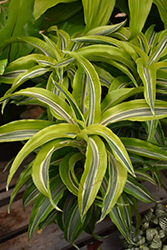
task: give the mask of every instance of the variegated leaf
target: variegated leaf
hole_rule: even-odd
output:
[[[16,171],[19,167],[24,158],[34,150],[40,146],[52,140],[60,138],[72,138],[76,136],[76,134],[80,132],[78,128],[78,126],[70,124],[57,124],[59,125],[54,125],[47,127],[43,129],[37,133],[24,145],[22,149],[18,154],[15,159],[11,167],[10,172],[8,177],[7,186],[7,188],[12,178]]]
[[[111,210],[114,206],[122,192],[127,179],[127,171],[119,162],[115,160],[113,156],[110,153],[109,160],[109,179],[108,186],[107,190],[105,190],[106,193],[103,201],[102,208],[102,212],[100,220],[101,222],[105,217]]]
[[[149,142],[134,138],[121,138],[121,140],[125,146],[128,152],[138,155],[153,159],[155,159],[163,161],[167,161],[167,153],[166,151],[161,149],[157,146],[154,145],[150,143]]]
[[[39,196],[40,192],[37,188],[33,182],[32,180],[26,189],[23,195],[22,200],[24,208],[25,208],[30,204]]]
[[[91,63],[85,58],[81,55],[77,53],[73,52],[68,52],[71,56],[75,58],[78,62],[84,69],[86,73],[88,78],[89,94],[89,107],[87,121],[87,125],[89,125],[94,123],[98,123],[100,120],[101,112],[100,108],[101,92],[100,82],[98,77],[97,73]]]
[[[100,26],[95,28],[91,30],[86,33],[86,36],[97,35],[107,36],[115,32],[125,25],[126,21],[126,20],[117,24],[110,25],[104,26]]]
[[[103,137],[107,142],[109,146],[111,151],[119,162],[123,166],[133,175],[134,175],[134,172],[133,167],[127,152],[124,146],[119,138],[108,128],[101,125],[97,125],[93,124],[94,125],[91,125],[84,130],[83,129],[83,133],[90,134],[96,134]]]
[[[130,102],[124,102],[113,107],[109,109],[103,113],[102,118],[101,125],[106,126],[111,123],[112,123],[124,120],[139,121],[144,121],[161,119],[167,117],[167,103],[163,101],[155,100],[154,112],[155,113],[154,117],[148,105],[145,100],[141,99],[137,99],[139,100],[128,101]]]
[[[142,88],[144,87],[139,87],[135,88],[122,88],[111,91],[106,95],[101,105],[102,110],[102,114],[103,113],[108,109],[118,104],[132,96],[139,93],[142,93],[144,89]]]
[[[62,160],[59,166],[60,176],[63,182],[66,186],[70,192],[76,196],[78,195],[78,186],[73,181],[71,177],[69,162],[70,158],[72,157],[74,153],[72,152],[68,154],[62,159]]]
[[[14,121],[4,125],[0,127],[0,140],[1,142],[10,141],[17,141],[26,140],[30,138],[35,134],[42,129],[51,125],[53,125],[53,122],[51,121],[39,120],[20,120],[18,121]]]
[[[67,139],[58,139],[47,143],[41,148],[37,155],[33,164],[32,171],[32,177],[35,184],[39,191],[47,197],[49,198],[51,203],[55,209],[58,209],[54,202],[53,202],[50,190],[49,175],[49,171],[50,163],[52,155],[55,151],[60,149],[66,146],[62,143]]]
[[[131,177],[129,176],[124,188],[124,191],[127,193],[132,195],[138,199],[146,203],[150,203],[155,201],[155,200],[151,195],[143,186],[143,185],[140,184]]]
[[[73,116],[72,110],[70,106],[61,98],[57,96],[51,92],[45,89],[39,88],[35,88],[35,87],[33,88],[29,88],[21,90],[10,95],[5,96],[0,99],[0,102],[2,102],[7,99],[14,96],[18,96],[18,95],[31,97],[36,99],[45,105],[46,105],[51,108],[52,114],[57,118],[62,120],[63,119],[70,123],[75,123],[72,116]]]
[[[128,228],[127,227],[126,219],[124,209],[123,205],[124,207],[123,201],[120,196],[117,202],[119,204],[117,205],[112,209],[110,213],[110,217],[112,221],[117,227],[120,232],[128,241],[128,242],[132,242],[131,241]]]
[[[33,162],[30,162],[22,172],[19,177],[17,181],[13,191],[11,195],[9,204],[8,209],[8,213],[10,213],[10,208],[13,201],[15,197],[19,191],[29,180],[30,179],[31,179],[32,166]]]
[[[53,80],[54,83],[57,89],[63,94],[70,104],[71,108],[72,108],[73,112],[75,118],[82,122],[85,122],[85,120],[82,113],[79,108],[74,98],[71,93],[67,90],[66,89],[64,86],[58,83]]]
[[[37,228],[42,221],[45,220],[52,210],[54,209],[50,202],[48,198],[47,198],[42,194],[40,194],[36,200],[33,206],[32,212],[31,213],[28,231],[28,238],[30,239],[32,235],[32,234]],[[65,189],[65,187],[61,180],[59,176],[56,176],[51,182],[51,188],[52,198],[55,204],[57,205],[57,204],[61,198]]]
[[[137,62],[137,67],[140,78],[141,78],[144,85],[144,93],[145,99],[148,104],[150,107],[151,111],[153,114],[154,116],[154,106],[155,102],[156,88],[156,70],[155,63],[153,62],[147,67],[146,68],[143,64],[143,62],[141,58],[139,59],[137,59],[136,64]]]
[[[97,136],[90,136],[89,138],[86,155],[86,160],[83,173],[80,182],[78,196],[79,208],[82,219],[92,204],[98,192],[104,175],[106,171],[107,165],[107,155],[105,146],[101,139]]]

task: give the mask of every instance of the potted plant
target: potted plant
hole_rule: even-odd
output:
[[[100,15],[100,10],[93,2],[82,1],[86,26],[83,32],[70,34],[54,25],[50,27],[42,38],[26,36],[9,38],[0,45],[2,50],[13,43],[25,43],[34,48],[33,53],[19,57],[8,64],[0,81],[12,85],[0,100],[2,104],[2,111],[10,100],[18,105],[37,104],[41,106],[44,112],[38,119],[23,120],[11,122],[0,127],[0,141],[23,141],[24,145],[14,160],[10,169],[7,185],[8,187],[13,176],[23,161],[30,153],[34,153],[34,158],[23,170],[17,182],[10,201],[9,210],[14,198],[23,185],[28,185],[22,199],[25,207],[34,201],[30,221],[28,234],[29,240],[32,234],[37,228],[41,230],[51,223],[56,220],[59,226],[64,232],[64,238],[77,248],[74,242],[83,230],[97,237],[94,232],[95,224],[103,220],[108,214],[125,238],[131,241],[128,229],[132,226],[131,213],[131,207],[138,218],[136,198],[146,202],[151,202],[155,200],[138,181],[145,179],[155,184],[157,182],[161,184],[159,169],[166,166],[167,157],[166,148],[166,142],[161,124],[166,122],[167,113],[166,92],[166,30],[155,33],[154,28],[150,26],[144,33],[140,32],[143,27],[148,14],[152,5],[152,1],[148,2],[144,8],[144,17],[135,29],[134,22],[143,9],[141,2],[140,8],[133,13],[133,9],[139,1],[129,1],[129,8],[131,17],[129,27],[124,27],[126,21],[113,25],[106,25],[116,3],[108,1],[101,1],[101,8],[105,7],[107,13],[105,17]],[[35,0],[34,13],[36,18],[46,11],[51,5]],[[38,11],[36,10],[40,3],[42,8]],[[161,15],[161,6],[157,3]],[[89,11],[90,3],[93,8]],[[25,81],[28,86],[24,87]]]

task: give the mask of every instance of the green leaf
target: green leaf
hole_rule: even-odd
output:
[[[111,210],[114,206],[122,192],[123,192],[124,186],[126,182],[127,178],[127,171],[118,161],[117,162],[111,154],[109,157],[110,164],[109,167],[109,178],[108,187],[106,191],[106,194],[103,201],[102,208],[102,212],[100,220],[101,222],[105,217]]]
[[[36,65],[38,66],[35,66],[18,75],[19,76],[14,79],[12,87],[4,94],[7,95],[13,92],[20,86],[25,82],[30,79],[32,79],[36,77],[40,76],[44,74],[50,70],[49,68],[41,68],[43,67]]]
[[[45,128],[40,131],[37,133],[25,144],[16,157],[11,167],[10,172],[8,177],[7,186],[7,188],[12,178],[16,171],[19,167],[24,158],[34,150],[45,143],[58,138],[71,138],[75,137],[78,132],[79,134],[79,130],[78,127],[76,125],[68,124],[57,124]]]
[[[161,19],[164,23],[165,27],[166,30],[167,26],[167,22],[166,20],[167,10],[167,2],[163,0],[153,0],[153,3],[156,4],[157,8],[158,8]]]
[[[114,8],[115,4],[116,1],[114,0],[113,1],[107,0],[97,0],[96,3],[92,0],[82,0],[83,7],[84,11],[84,15],[86,26],[86,28],[85,33],[90,30],[94,28],[99,26],[106,25],[109,20],[110,17]]]
[[[86,75],[83,68],[79,65],[78,69],[76,71],[73,82],[73,90],[72,94],[74,98],[75,99],[78,106],[83,114],[86,112],[84,102],[86,97],[87,91],[87,86]]]
[[[74,240],[78,232],[82,226],[82,224],[79,211],[78,203],[76,202],[72,207],[69,212],[65,223],[64,234],[65,239],[71,243],[73,243]]]
[[[62,160],[59,166],[60,176],[63,182],[66,186],[70,192],[76,196],[78,195],[78,186],[76,186],[76,185],[73,181],[71,177],[69,162],[70,158],[72,157],[74,153],[70,153],[66,155]]]
[[[47,198],[42,194],[40,194],[37,198],[33,206],[32,212],[31,213],[28,231],[28,238],[30,239],[32,235],[32,234],[37,228],[42,221],[45,220],[50,213],[54,208],[53,207],[50,203],[49,199]],[[61,198],[65,189],[65,187],[61,180],[59,176],[56,176],[51,182],[51,190],[54,203],[57,204]]]
[[[11,195],[9,204],[8,209],[8,213],[10,213],[10,208],[13,201],[15,197],[20,190],[29,180],[30,178],[31,180],[32,164],[34,162],[30,162],[22,172],[19,177],[17,181],[13,191]]]
[[[3,75],[4,72],[8,62],[8,60],[6,59],[2,60],[0,60],[0,75]]]
[[[15,94],[8,95],[1,98],[0,101],[4,101],[4,100],[14,96],[18,96],[18,95],[31,97],[36,99],[42,103],[42,104],[46,105],[51,108],[52,115],[59,119],[63,119],[70,123],[75,123],[72,116],[73,116],[73,114],[71,108],[63,99],[49,91],[45,89],[32,87],[33,88],[30,88],[24,89],[14,93]]]
[[[30,138],[35,134],[42,129],[51,125],[53,125],[53,122],[49,121],[41,120],[20,120],[18,121],[14,121],[6,124],[0,127],[0,140],[1,142],[10,141],[17,141],[26,140]]]
[[[17,0],[17,3],[15,0],[11,0],[10,2],[9,9],[8,18],[7,20],[4,28],[0,30],[0,44],[1,44],[7,39],[11,37],[16,37],[21,36],[23,32],[23,28],[27,23],[30,20],[32,20],[32,12],[31,7],[32,9],[33,0],[28,1],[24,0]],[[19,48],[19,44],[18,44],[8,48],[8,49],[4,54],[5,58],[7,58],[8,57],[11,61],[15,59]]]
[[[124,188],[124,191],[127,193],[132,195],[143,202],[148,203],[155,202],[155,200],[143,186],[136,181],[134,180],[135,179],[129,176]]]
[[[47,143],[41,148],[36,157],[32,168],[32,176],[34,183],[40,192],[50,199],[51,204],[55,207],[53,208],[59,209],[55,205],[52,199],[52,197],[50,191],[49,175],[49,171],[50,163],[52,155],[56,150],[60,149],[66,146],[62,143],[67,139],[58,139]]]
[[[157,100],[155,102],[154,111],[155,115],[153,116],[149,106],[148,105],[145,100],[139,99],[137,100],[130,101],[128,102],[124,102],[113,107],[109,109],[102,114],[102,118],[101,125],[106,126],[110,123],[112,123],[124,120],[139,121],[144,121],[161,119],[167,117],[167,106],[166,102]]]
[[[135,170],[136,177],[141,180],[143,181],[147,181],[154,185],[156,185],[156,184],[155,180],[146,173],[141,169],[136,169],[138,170]]]
[[[133,138],[121,138],[121,140],[125,146],[128,152],[138,155],[153,159],[161,160],[163,161],[167,161],[167,153],[166,151],[159,148],[159,147],[152,144],[146,141],[143,141],[139,139]]]
[[[57,211],[56,210],[52,210],[46,218],[46,219],[42,221],[39,225],[39,232],[43,231],[46,227],[52,223],[54,223],[56,221],[57,215]]]
[[[116,39],[100,36],[95,36],[94,40],[97,40],[98,38],[102,41],[110,40],[111,45],[99,44],[97,45],[95,44],[84,47],[78,50],[78,53],[83,56],[92,61],[103,61],[110,64],[112,61],[117,62],[119,62],[130,69],[134,75],[135,76],[137,76],[136,68],[134,66],[132,60],[131,54],[136,57],[136,52],[127,44],[119,43],[121,42],[116,40]],[[120,48],[115,46],[115,44],[117,44],[122,47]],[[88,41],[91,40],[88,36]],[[123,50],[122,48],[123,46]],[[127,52],[126,50],[127,48]]]
[[[36,37],[28,36],[24,36],[20,37],[11,37],[6,40],[0,44],[0,49],[2,50],[7,46],[13,43],[20,43],[18,42],[26,43],[37,49],[38,49],[47,56],[54,57],[56,60],[55,50],[46,42]]]
[[[111,150],[111,151],[119,162],[133,175],[134,175],[134,172],[132,164],[129,158],[128,154],[121,141],[110,129],[101,125],[98,125],[95,124],[91,125],[84,130],[83,129],[82,133],[91,134],[96,134],[103,137],[107,142]]]
[[[131,35],[130,39],[131,39],[137,36],[141,31],[144,25],[148,15],[151,9],[152,4],[153,0],[130,0],[128,1],[130,13],[130,27]]]
[[[80,121],[84,122],[85,120],[82,114],[82,113],[79,108],[74,98],[71,93],[67,90],[66,89],[64,86],[58,83],[53,80],[54,83],[57,89],[62,93],[63,93],[63,94],[70,104],[71,107],[73,111],[73,113],[76,119],[78,119]]]
[[[39,190],[38,190],[32,180],[26,189],[23,195],[22,200],[24,208],[25,208],[30,204],[37,198],[40,193]]]
[[[101,105],[102,113],[104,112],[108,109],[118,104],[132,96],[139,93],[142,93],[144,89],[142,88],[144,87],[139,87],[135,88],[121,88],[114,90],[113,90],[106,95]]]
[[[110,35],[118,30],[125,25],[126,21],[126,20],[117,24],[102,26],[97,27],[91,30],[86,33],[86,36],[97,35],[107,36]]]
[[[137,63],[137,67],[140,78],[141,78],[144,85],[144,93],[145,99],[148,104],[150,107],[151,111],[153,114],[154,116],[154,108],[156,92],[156,70],[155,63],[153,62],[147,67],[144,66],[142,60],[143,59],[139,59],[135,62]]]
[[[98,192],[104,175],[106,170],[107,164],[107,155],[105,146],[101,139],[97,136],[90,136],[89,138],[86,155],[86,160],[83,173],[80,182],[78,196],[78,200],[80,213],[82,218],[86,213],[92,204]]]
[[[159,121],[157,120],[152,120],[150,121],[146,121],[147,130],[148,138],[147,140],[149,141],[150,140],[154,137],[156,131]]]
[[[160,34],[160,35],[156,45],[154,49],[151,51],[149,63],[147,64],[151,64],[153,61],[156,62],[162,57],[166,55],[167,48],[166,44],[167,46],[167,30],[165,30],[161,33]]]
[[[101,92],[100,82],[98,77],[97,73],[91,63],[85,58],[81,55],[77,53],[73,52],[68,52],[71,56],[75,58],[78,62],[84,69],[87,75],[88,80],[89,92],[89,107],[87,121],[87,125],[89,125],[94,123],[98,123],[100,120],[100,116],[101,112],[100,108]]]
[[[39,18],[45,11],[54,6],[60,3],[68,3],[73,2],[78,0],[47,0],[47,2],[44,0],[35,0],[34,9],[34,13],[33,13],[35,20]]]
[[[120,197],[117,202],[119,204],[113,208],[110,213],[110,217],[112,221],[117,227],[118,229],[121,233],[128,241],[128,242],[132,242],[131,241],[128,228],[127,227],[126,219],[125,214],[123,201],[122,201],[121,197]]]

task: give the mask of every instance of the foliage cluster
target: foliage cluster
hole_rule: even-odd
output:
[[[132,225],[132,209],[135,214],[139,226],[140,218],[137,209],[137,199],[146,202],[154,202],[153,198],[140,182],[146,180],[161,187],[160,169],[167,168],[167,142],[162,128],[167,122],[167,104],[166,100],[167,90],[167,32],[166,27],[167,1],[157,0],[131,0],[127,1],[95,0],[38,0],[32,1],[20,0],[16,1],[12,0],[1,4],[2,19],[0,32],[1,68],[0,84],[8,85],[8,89],[0,100],[2,104],[2,113],[11,102],[17,105],[40,105],[43,110],[42,115],[37,119],[13,121],[0,127],[0,142],[23,141],[23,147],[12,162],[7,184],[7,189],[12,178],[22,162],[30,153],[34,153],[34,159],[23,170],[17,182],[10,201],[9,210],[13,200],[24,184],[28,185],[22,199],[24,208],[34,201],[31,215],[28,234],[30,239],[33,232],[38,228],[42,230],[55,220],[64,232],[64,238],[77,248],[74,242],[83,230],[97,238],[94,232],[95,224],[101,221],[108,215],[126,239],[131,242],[130,233]],[[117,19],[121,11],[127,20]]]

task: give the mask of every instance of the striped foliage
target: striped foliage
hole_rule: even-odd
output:
[[[167,118],[166,85],[166,30],[157,34],[151,26],[144,35],[141,31],[154,1],[148,0],[144,7],[142,1],[128,1],[130,14],[130,28],[124,27],[126,21],[112,25],[106,25],[116,1],[97,1],[95,6],[94,1],[82,0],[85,25],[84,33],[79,32],[72,37],[64,30],[59,28],[55,25],[48,28],[48,34],[42,35],[42,39],[28,36],[19,38],[11,38],[0,45],[2,49],[13,42],[25,43],[35,48],[35,52],[30,55],[21,57],[12,62],[6,67],[7,61],[5,61],[0,81],[12,85],[0,100],[4,114],[6,105],[11,101],[19,105],[24,104],[38,104],[44,109],[44,113],[36,120],[31,119],[15,121],[0,127],[0,142],[15,141],[26,141],[11,165],[7,183],[7,188],[20,165],[29,154],[34,153],[34,159],[23,171],[19,178],[11,197],[9,209],[16,195],[24,184],[28,184],[23,197],[24,208],[34,201],[30,221],[28,235],[29,239],[34,231],[38,228],[42,230],[48,225],[55,220],[63,231],[65,239],[72,245],[77,248],[74,241],[83,230],[94,235],[96,239],[100,238],[94,232],[96,222],[102,221],[108,214],[123,235],[130,241],[129,231],[132,227],[132,208],[139,222],[136,198],[144,202],[155,202],[154,197],[137,181],[146,180],[153,184],[157,183],[161,186],[159,168],[166,167],[167,156],[166,149],[166,142],[161,125],[161,119]],[[41,4],[35,0],[34,13],[36,19],[49,8],[61,3],[70,3],[76,0],[62,1],[45,1]],[[22,88],[23,84],[27,85],[34,83],[34,87]],[[105,16],[101,15],[102,11],[106,10]],[[160,11],[161,6],[157,4]]]

